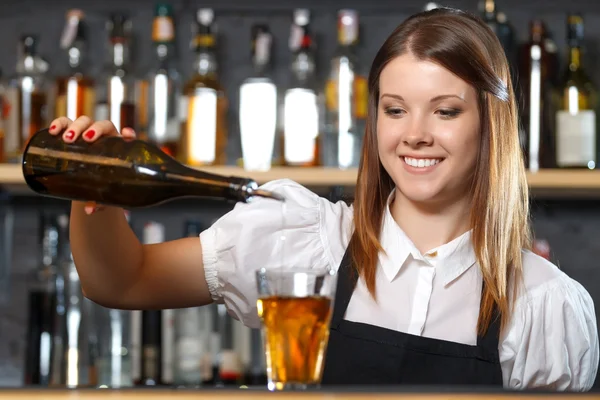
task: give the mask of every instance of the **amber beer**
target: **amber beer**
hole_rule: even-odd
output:
[[[283,386],[289,384],[316,384],[320,383],[323,367],[324,357],[329,335],[329,326],[332,308],[330,298],[323,296],[293,297],[278,296],[273,296],[258,299],[258,312],[263,324],[266,359],[271,381],[276,385]]]

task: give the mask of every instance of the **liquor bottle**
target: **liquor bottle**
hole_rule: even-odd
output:
[[[265,171],[270,169],[273,161],[273,152],[275,144],[275,138],[277,127],[277,88],[270,75],[270,70],[272,43],[272,35],[267,25],[253,25],[251,29],[252,43],[252,62],[254,69],[253,75],[245,79],[240,88],[239,120],[240,128],[243,165],[245,170]]]
[[[160,310],[142,310],[141,315],[142,324],[141,337],[142,352],[141,353],[141,375],[139,381],[135,381],[137,385],[146,386],[156,386],[165,384],[163,377],[165,372],[163,363],[166,355],[164,344],[164,329],[163,312]],[[164,241],[164,225],[151,221],[145,224],[143,234],[143,244],[149,244],[160,243]]]
[[[51,135],[46,128],[34,135],[26,148],[22,164],[25,181],[30,188],[39,194],[71,200],[90,201],[123,207],[142,207],[154,205],[176,198],[192,196],[211,197],[227,201],[238,201],[245,202],[255,196],[284,200],[280,195],[260,189],[255,181],[245,178],[227,177],[211,174],[184,166],[152,144],[141,140],[125,140],[120,136],[104,137],[90,144],[80,138],[72,143],[66,143],[57,135]]]
[[[80,281],[70,247],[68,244],[64,249],[66,253],[62,269],[64,280],[64,300],[65,308],[64,315],[66,328],[63,340],[65,350],[64,361],[62,367],[61,380],[57,382],[57,386],[61,386],[69,388],[88,387],[93,387],[97,386],[96,355],[97,351],[93,333],[94,329],[93,323],[92,302],[83,295]],[[62,216],[67,222],[62,224],[65,240],[68,243],[68,215]]]
[[[193,307],[176,310],[175,321],[176,358],[175,379],[175,384],[186,386],[199,386],[203,380],[207,380],[212,379],[212,360],[208,351],[208,345],[209,335],[212,330],[212,320],[209,307],[203,306],[201,307]],[[184,233],[184,237],[198,237],[204,228],[200,222],[190,220],[185,222]]]
[[[497,10],[496,1],[494,0],[480,0],[479,5],[479,9],[483,20],[497,36],[505,52],[507,58],[511,67],[514,66],[516,54],[515,53],[515,36],[513,27],[508,22],[505,14]]]
[[[58,249],[59,229],[55,219],[41,216],[40,220],[42,251],[40,266],[35,272],[29,293],[28,304],[27,343],[25,361],[24,381],[26,385],[50,386],[53,376],[56,380],[56,363],[52,361],[63,356],[60,348],[54,348],[55,342],[55,332],[58,327],[56,323],[57,319],[55,314],[57,309],[56,282],[57,275],[60,271],[58,256]]]
[[[343,9],[338,12],[338,47],[336,53],[330,63],[330,72],[325,88],[325,104],[326,108],[324,133],[322,147],[322,162],[324,166],[344,168],[357,167],[360,157],[360,151],[362,144],[362,134],[357,122],[358,117],[361,117],[362,102],[361,98],[365,92],[358,78],[355,46],[358,41],[358,13],[354,10]]]
[[[6,161],[5,147],[4,146],[6,127],[9,109],[7,98],[6,89],[3,80],[3,74],[0,68],[0,163],[5,163]]]
[[[523,100],[521,110],[521,124],[523,128],[521,135],[521,141],[524,152],[525,164],[529,171],[534,172],[541,168],[552,168],[554,164],[554,114],[552,96],[555,87],[557,71],[557,56],[556,47],[553,42],[549,40],[546,31],[546,27],[542,20],[536,18],[530,22],[530,38],[529,42],[520,47],[520,84],[523,91]]]
[[[305,9],[295,10],[290,39],[290,48],[294,55],[291,66],[292,81],[284,96],[284,111],[283,120],[284,128],[283,149],[284,163],[289,166],[315,166],[319,164],[319,120],[318,97],[316,90],[315,63],[312,47],[312,38],[309,31],[310,12]]]
[[[567,17],[568,66],[565,70],[559,90],[558,110],[556,114],[556,163],[559,168],[585,168],[592,169],[596,168],[597,148],[597,116],[598,94],[595,86],[590,79],[582,63],[582,50],[584,34],[584,24],[582,16],[573,14]]]
[[[102,84],[97,91],[99,102],[96,107],[95,120],[110,120],[118,130],[128,127],[136,128],[135,91],[135,81],[130,72],[130,39],[132,26],[130,20],[123,14],[112,14],[107,24],[109,35],[110,44],[109,48],[110,60],[103,74],[104,78]]]
[[[214,14],[212,9],[199,9],[196,16],[196,22],[194,26],[194,34],[191,46],[196,56],[194,67],[194,74],[184,87],[184,93],[180,107],[180,118],[182,122],[181,140],[178,159],[183,163],[192,166],[222,165],[226,163],[227,129],[227,99],[218,77],[218,66],[216,52],[216,34],[214,20]]]
[[[232,386],[239,385],[243,376],[243,370],[241,361],[238,353],[235,348],[234,343],[233,318],[227,312],[226,307],[222,304],[218,304],[218,328],[221,339],[221,345],[220,352],[218,356],[218,362],[219,372],[217,385],[222,386]]]
[[[57,90],[54,117],[66,116],[73,121],[81,115],[93,116],[95,104],[95,84],[92,78],[85,75],[87,67],[85,63],[86,43],[87,39],[84,24],[84,13],[80,10],[74,9],[69,11],[66,16],[66,22],[60,44],[61,49],[66,50],[68,58],[69,72],[67,76],[59,77],[56,81],[56,90]]]
[[[156,55],[156,65],[146,80],[148,87],[148,94],[146,104],[148,115],[148,127],[144,129],[147,133],[148,140],[156,144],[165,152],[175,158],[177,151],[177,145],[180,138],[180,124],[178,118],[178,109],[181,93],[181,87],[180,74],[175,64],[175,29],[171,5],[161,3],[156,6],[152,34]]]
[[[47,104],[48,98],[46,77],[49,67],[47,62],[42,59],[37,53],[38,39],[36,35],[25,34],[21,37],[18,49],[17,76],[10,83],[8,93],[8,102],[11,108],[7,128],[7,134],[5,138],[5,146],[8,162],[20,162],[23,149],[30,138],[34,133],[47,125]]]

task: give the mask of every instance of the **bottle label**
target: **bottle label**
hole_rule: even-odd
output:
[[[108,120],[110,117],[110,109],[108,104],[106,103],[98,103],[95,108],[95,120],[100,121],[104,120]]]
[[[180,372],[190,372],[188,373],[197,372],[200,376],[201,360],[202,362],[203,350],[202,345],[199,337],[183,337],[178,340],[177,347],[177,356],[178,368]]]
[[[172,383],[174,379],[174,373],[173,369],[174,359],[174,348],[173,350],[175,340],[174,336],[175,314],[175,310],[162,310],[162,335],[161,339],[162,341],[161,345],[162,377],[164,383]]]
[[[144,346],[143,353],[144,364],[143,365],[143,379],[158,379],[158,374],[160,370],[158,363],[158,358],[159,352],[157,348],[153,345]]]
[[[364,76],[356,75],[354,83],[354,91],[355,95],[354,99],[355,103],[355,117],[358,119],[366,119],[367,115],[368,107],[368,85],[367,80]]]
[[[12,162],[16,161],[19,150],[19,145],[20,141],[19,134],[19,117],[20,109],[18,88],[13,86],[7,90],[5,99],[6,103],[4,107],[6,111],[5,128],[6,132],[4,145],[5,147],[5,151],[8,157],[7,161]]]
[[[211,163],[215,161],[216,156],[217,116],[217,91],[209,88],[198,88],[189,99],[188,106],[188,119],[186,136],[187,138],[187,162],[190,164],[196,164]]]
[[[152,37],[154,42],[168,42],[174,40],[174,29],[173,22],[171,18],[167,16],[159,16],[154,19],[153,24],[153,35]]]
[[[317,97],[315,93],[311,90],[298,88],[289,90],[285,95],[284,106],[284,153],[285,161],[289,163],[308,163],[314,161],[316,154],[315,150],[319,124],[318,118]]]
[[[187,121],[189,104],[189,100],[188,96],[183,96],[183,95],[179,97],[178,116],[180,122],[183,122]]]
[[[131,326],[130,335],[131,335],[130,340],[131,370],[132,380],[136,381],[141,378],[141,362],[142,358],[141,356],[142,318],[142,312],[137,310],[131,312],[130,321]]]
[[[277,119],[277,88],[272,82],[262,81],[244,83],[240,89],[240,128],[244,169],[249,170],[269,170],[272,164]]]
[[[595,162],[596,154],[596,113],[592,110],[579,110],[576,114],[572,114],[568,111],[562,110],[557,112],[556,120],[557,126],[557,164],[559,167],[580,166],[587,166],[590,161]]]

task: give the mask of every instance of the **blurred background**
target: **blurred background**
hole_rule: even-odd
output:
[[[303,0],[285,1],[265,0],[173,1],[162,3],[143,0],[66,1],[6,0],[0,4],[0,276],[0,386],[34,385],[80,387],[253,385],[266,382],[259,334],[232,320],[221,306],[198,309],[132,312],[106,309],[83,299],[68,245],[68,202],[34,196],[24,185],[19,163],[21,151],[29,136],[60,115],[110,119],[117,127],[134,126],[142,138],[156,144],[185,164],[217,173],[254,177],[260,183],[289,176],[333,201],[351,201],[366,113],[366,78],[374,55],[393,29],[412,13],[437,5],[415,0]],[[437,4],[475,12],[498,34],[510,63],[522,115],[520,135],[528,168],[537,253],[549,259],[585,286],[597,303],[600,299],[600,208],[600,174],[597,170],[597,84],[600,78],[600,2],[593,0],[483,0],[451,0]],[[129,213],[129,221],[139,238],[147,243],[197,235],[233,206],[215,201],[183,200]]]

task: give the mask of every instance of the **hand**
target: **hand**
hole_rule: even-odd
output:
[[[95,121],[86,116],[82,116],[73,121],[66,117],[60,117],[52,121],[48,132],[52,135],[57,135],[62,134],[62,139],[67,143],[71,143],[75,141],[81,136],[86,141],[91,143],[103,136],[118,136],[119,132],[112,122],[108,120],[99,121]],[[89,215],[104,208],[93,202],[87,202],[84,207],[85,213]],[[126,139],[135,139],[136,135],[135,131],[131,128],[125,127],[120,134]]]

